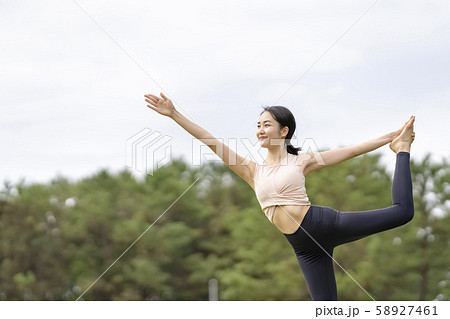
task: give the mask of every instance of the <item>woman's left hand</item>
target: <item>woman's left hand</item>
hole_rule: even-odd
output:
[[[411,116],[409,120],[405,122],[405,124],[399,129],[393,132],[393,137],[391,141],[396,138],[396,137],[400,135],[404,128],[411,119],[414,116]],[[415,136],[415,132],[412,132],[412,140],[414,141]]]

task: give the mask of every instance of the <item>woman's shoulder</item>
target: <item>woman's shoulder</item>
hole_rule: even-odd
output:
[[[297,166],[302,166],[306,167],[307,165],[311,163],[312,156],[311,154],[313,153],[309,152],[301,152],[303,153],[299,153],[296,155],[292,155],[296,157],[296,161],[295,162]]]

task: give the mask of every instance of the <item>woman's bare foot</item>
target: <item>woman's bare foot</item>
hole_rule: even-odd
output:
[[[410,148],[413,141],[415,137],[415,132],[413,132],[413,124],[415,120],[415,116],[413,116],[408,122],[399,136],[394,139],[390,144],[390,146],[391,150],[395,152],[396,154],[400,152],[406,152],[410,153]]]

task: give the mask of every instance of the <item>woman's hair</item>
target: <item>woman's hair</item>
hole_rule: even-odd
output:
[[[298,152],[301,150],[301,146],[297,148],[291,145],[290,141],[296,128],[296,124],[294,116],[291,111],[287,108],[282,106],[263,106],[263,110],[260,115],[266,111],[270,113],[275,120],[279,123],[279,131],[281,131],[286,125],[289,129],[284,143],[286,147],[287,152],[298,156]]]

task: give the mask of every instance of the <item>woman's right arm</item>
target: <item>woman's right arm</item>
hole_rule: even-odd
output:
[[[171,118],[189,133],[206,145],[216,154],[222,159],[224,163],[228,166],[239,176],[243,179],[254,189],[253,174],[255,167],[255,162],[245,159],[217,139],[209,132],[191,121],[175,109],[171,101],[165,95],[161,93],[162,99],[153,95],[145,95],[148,99],[145,100],[154,106],[153,107],[149,105],[149,107],[161,114]]]

